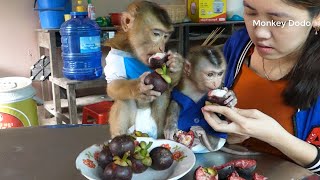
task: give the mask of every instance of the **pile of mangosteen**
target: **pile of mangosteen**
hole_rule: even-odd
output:
[[[195,180],[227,180],[231,179],[244,180],[266,180],[267,178],[255,172],[256,166],[256,161],[252,159],[238,159],[240,160],[235,160],[231,161],[219,166],[208,167],[204,167],[200,166],[196,169],[194,176],[195,176]]]
[[[151,84],[154,86],[153,90],[157,91],[162,93],[167,90],[170,83],[171,83],[171,79],[169,75],[168,74],[168,69],[166,65],[167,60],[168,62],[168,56],[170,55],[163,53],[156,53],[156,54],[150,57],[149,60],[149,67],[154,70],[154,71],[147,76],[146,77],[144,81],[145,84],[147,85]]]
[[[113,138],[108,144],[104,145],[102,151],[100,152],[97,160],[99,165],[103,170],[102,174],[100,175],[101,179],[106,180],[128,180],[132,179],[133,173],[142,173],[148,169],[149,167],[155,170],[164,170],[169,168],[173,163],[173,156],[171,151],[166,148],[162,147],[156,147],[149,151],[152,144],[152,142],[147,143],[144,141],[136,141],[135,137],[130,135],[121,135]]]

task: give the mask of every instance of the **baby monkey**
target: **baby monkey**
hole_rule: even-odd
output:
[[[219,88],[223,88],[223,81],[226,69],[226,62],[220,47],[212,47],[196,46],[190,50],[184,65],[184,72],[183,77],[172,93],[172,99],[168,108],[164,133],[166,139],[173,139],[176,132],[180,130],[187,132],[191,130],[195,130],[195,136],[202,136],[201,142],[211,151],[220,149],[226,141],[227,134],[217,132],[207,123],[203,116],[201,109],[205,104],[208,99],[208,92]],[[233,91],[225,89],[228,91],[224,96],[225,100],[222,104],[232,107],[236,106],[237,100]],[[210,140],[211,142],[211,147],[213,143],[216,148],[210,148]]]

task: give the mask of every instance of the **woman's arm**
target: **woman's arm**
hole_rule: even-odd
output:
[[[287,156],[298,164],[302,166],[309,166],[316,161],[320,160],[315,158],[317,158],[318,151],[316,147],[308,143],[297,138],[286,131],[277,121],[263,113],[257,110],[249,109],[251,110],[237,109],[238,108],[233,109],[224,106],[220,106],[210,105],[211,106],[206,106],[202,109],[205,118],[210,125],[217,131],[236,134],[253,137],[266,142],[278,149]],[[213,112],[220,113],[227,117],[227,119],[231,121],[229,124],[221,123],[219,118]]]

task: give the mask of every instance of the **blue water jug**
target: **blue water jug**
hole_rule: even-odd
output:
[[[100,28],[96,22],[89,19],[87,12],[71,12],[71,19],[63,23],[60,28],[61,40],[62,57],[63,61],[63,75],[67,78],[73,80],[91,80],[99,78],[102,74],[101,57],[102,56],[100,44]]]

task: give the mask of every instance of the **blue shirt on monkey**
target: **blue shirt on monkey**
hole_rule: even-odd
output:
[[[106,58],[106,65],[104,69],[105,76],[108,83],[112,82],[113,80],[120,79],[136,79],[140,77],[143,73],[148,71],[152,71],[150,68],[137,59],[131,54],[127,52],[112,48],[108,54]],[[151,115],[151,108],[146,108],[144,109],[138,109],[136,114],[135,125],[129,128],[128,133],[132,133],[135,130],[137,130],[148,134],[150,137],[157,138],[157,126],[154,120]],[[145,121],[148,116],[150,119],[149,121]]]
[[[201,108],[205,106],[205,100],[206,102],[208,96],[206,95],[201,98],[198,102],[195,102],[190,98],[178,90],[174,89],[171,94],[172,96],[172,100],[176,101],[179,105],[181,108],[179,115],[178,124],[178,129],[185,131],[189,131],[192,125],[193,126],[200,126],[205,130],[208,135],[214,136],[226,139],[228,134],[224,133],[216,132],[207,122],[204,118],[203,114],[202,113]]]

